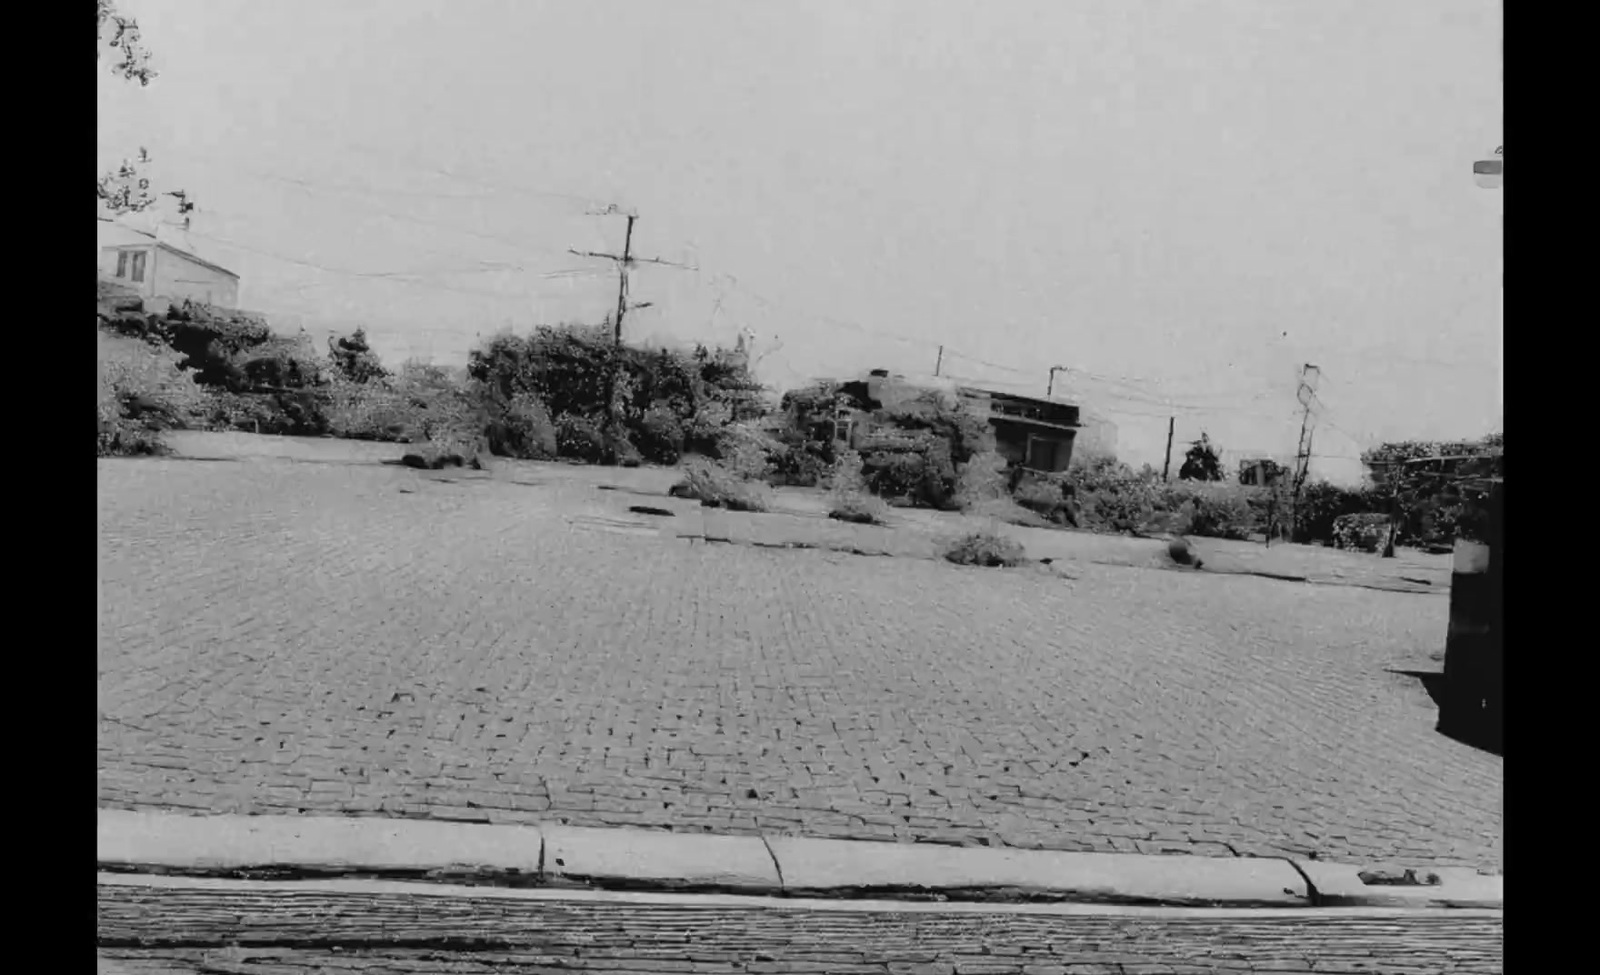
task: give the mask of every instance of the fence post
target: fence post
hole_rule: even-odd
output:
[[[1444,673],[1444,690],[1438,730],[1455,738],[1498,751],[1502,743],[1502,668],[1503,656],[1501,586],[1503,578],[1503,491],[1495,484],[1488,499],[1488,530],[1482,539],[1457,538],[1455,543]]]

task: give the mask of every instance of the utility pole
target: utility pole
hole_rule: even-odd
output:
[[[611,260],[617,265],[619,273],[619,286],[616,311],[613,321],[613,344],[621,345],[623,324],[627,310],[648,307],[653,303],[647,302],[629,304],[629,272],[635,264],[649,263],[694,270],[691,266],[668,261],[658,258],[634,258],[631,251],[631,243],[634,227],[638,217],[637,213],[623,209],[613,204],[600,211],[589,211],[590,215],[601,216],[620,215],[626,218],[626,233],[624,247],[621,256],[601,252],[583,251],[569,248],[569,252],[577,256]]]
[[[936,377],[940,376],[940,372],[942,365],[943,346],[939,345],[938,350],[934,375]]]
[[[1169,425],[1164,466],[1163,471],[1163,482],[1169,480],[1171,455],[1175,428],[1175,417],[1169,417]]]
[[[630,270],[637,263],[651,263],[683,268],[689,267],[657,258],[636,258],[632,255],[631,244],[637,213],[612,204],[599,211],[588,211],[593,216],[623,215],[626,219],[626,235],[621,256],[599,252],[583,251],[569,248],[569,252],[577,256],[610,260],[616,264],[619,274],[619,288],[615,316],[612,322],[614,347],[620,350],[624,318],[628,309],[648,307],[651,302],[643,302],[630,305],[628,299]],[[618,380],[625,367],[619,357],[607,377],[606,390],[608,423],[614,431],[620,421],[617,396]]]
[[[1068,371],[1068,367],[1058,365],[1051,367],[1049,374],[1049,380],[1047,384],[1047,399],[1051,398],[1053,391],[1053,385],[1054,377],[1057,372],[1064,372]]]
[[[1309,463],[1311,457],[1312,433],[1311,420],[1317,381],[1320,377],[1320,371],[1317,366],[1308,363],[1303,365],[1296,396],[1302,407],[1302,422],[1297,450],[1296,464],[1292,482],[1291,533],[1298,524],[1298,505],[1304,483],[1308,475]]]

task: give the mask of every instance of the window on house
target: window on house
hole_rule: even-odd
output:
[[[126,278],[128,274],[129,251],[119,251],[117,255],[117,262],[115,276],[119,278]]]
[[[132,268],[131,279],[136,282],[142,282],[144,278],[146,253],[142,251],[132,254]]]

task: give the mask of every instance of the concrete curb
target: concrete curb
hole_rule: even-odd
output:
[[[1218,858],[1162,855],[1073,853],[783,837],[737,836],[558,826],[495,825],[375,818],[272,816],[200,816],[102,809],[98,811],[97,863],[100,871],[261,879],[344,877],[466,882],[504,886],[687,892],[844,899],[877,898],[953,901],[1050,902],[1228,908],[1380,907],[1405,909],[1502,908],[1503,882],[1459,870],[1438,870],[1442,884],[1430,887],[1369,886],[1361,881],[1358,866],[1268,858]]]
[[[677,834],[652,831],[556,826],[542,827],[544,839],[544,878],[550,886],[565,886],[688,891],[738,891],[746,893],[780,893],[784,889],[774,860],[761,838],[750,836]]]
[[[1296,860],[1294,864],[1307,878],[1316,891],[1319,903],[1330,907],[1475,908],[1503,909],[1503,876],[1481,876],[1475,870],[1459,868],[1441,868],[1433,871],[1441,882],[1436,885],[1399,886],[1367,884],[1358,876],[1362,868],[1343,864]]]
[[[411,876],[440,879],[470,877],[537,882],[541,876],[542,832],[537,826],[483,826],[435,821],[371,818],[274,816],[197,816],[101,809],[97,817],[97,860],[102,868],[148,872],[242,875],[344,875]]]
[[[1187,856],[1055,852],[776,837],[768,842],[784,874],[784,892],[803,896],[851,891],[856,896],[923,894],[968,899],[1044,899],[1110,903],[1152,903],[1195,906],[1306,907],[1313,903],[1305,878],[1285,860],[1252,858],[1224,859]]]

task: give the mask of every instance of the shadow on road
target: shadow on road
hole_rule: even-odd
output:
[[[1499,735],[1491,728],[1468,728],[1447,730],[1441,726],[1437,730],[1446,737],[1488,753],[1503,757],[1503,744]],[[1407,670],[1392,670],[1391,673],[1417,679],[1428,694],[1435,707],[1442,709],[1446,707],[1446,689],[1444,673]]]

